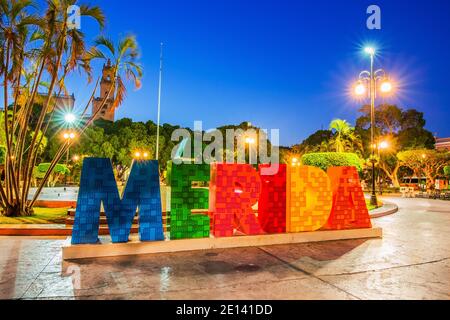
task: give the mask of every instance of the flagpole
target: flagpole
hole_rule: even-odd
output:
[[[162,81],[163,61],[163,44],[161,41],[160,58],[160,66],[159,77],[158,98],[158,103],[157,124],[157,131],[156,152],[156,160],[159,160],[159,150],[160,130],[160,117],[161,99]]]

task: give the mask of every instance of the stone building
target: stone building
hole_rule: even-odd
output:
[[[66,95],[62,94],[58,96],[54,94],[51,101],[51,105],[54,105],[56,110],[62,110],[69,111],[74,109],[75,101],[75,96],[74,94],[70,95]],[[34,101],[36,101],[41,104],[43,104],[45,100],[46,101],[48,97],[48,93],[38,93],[38,99]]]

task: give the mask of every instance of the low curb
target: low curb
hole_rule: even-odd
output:
[[[72,232],[72,228],[61,225],[56,227],[53,225],[25,225],[18,227],[4,225],[6,226],[0,226],[0,236],[71,236]],[[398,206],[392,203],[385,203],[383,207],[373,210],[369,212],[371,219],[375,219],[390,215],[397,213],[399,209]],[[106,227],[105,231],[101,228],[99,231],[99,235],[105,235],[110,234]]]
[[[371,220],[372,219],[374,219],[383,217],[391,215],[397,213],[399,210],[398,206],[392,203],[383,203],[385,204],[381,207],[377,209],[373,210],[369,212]]]
[[[71,236],[72,230],[67,228],[63,225],[22,225],[18,226],[14,225],[5,225],[0,227],[0,236],[61,236]]]

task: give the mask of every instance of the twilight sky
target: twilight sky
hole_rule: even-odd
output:
[[[397,96],[380,102],[391,102],[405,108],[415,108],[425,113],[428,129],[442,137],[450,135],[450,0],[385,1],[343,0],[339,1],[321,0],[302,0],[131,0],[127,1],[91,0],[103,8],[109,22],[104,32],[115,40],[119,34],[135,33],[140,43],[145,74],[142,89],[136,92],[131,89],[124,104],[118,111],[118,118],[129,117],[139,121],[156,120],[159,50],[160,41],[165,43],[162,107],[162,122],[192,127],[195,120],[203,120],[205,130],[225,124],[237,124],[245,120],[265,129],[280,129],[281,145],[292,145],[300,142],[310,134],[321,128],[327,128],[332,118],[342,118],[354,123],[361,103],[353,100],[347,92],[361,70],[368,68],[369,61],[361,49],[366,44],[373,44],[381,52],[376,60],[377,66],[386,69],[399,85]],[[382,12],[382,31],[373,31],[366,29],[366,8],[372,4],[380,5]],[[71,81],[79,104],[89,99],[89,87],[83,81]],[[89,20],[82,20],[82,30],[91,40],[99,32]]]

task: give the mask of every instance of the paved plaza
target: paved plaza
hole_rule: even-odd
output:
[[[61,249],[64,239],[0,238],[0,299],[259,299],[450,299],[450,202],[418,199],[384,198],[395,203],[400,207],[399,213],[374,220],[374,225],[384,229],[384,239],[339,241],[323,243],[290,245],[255,248],[221,250],[115,258],[92,259],[61,263]]]

